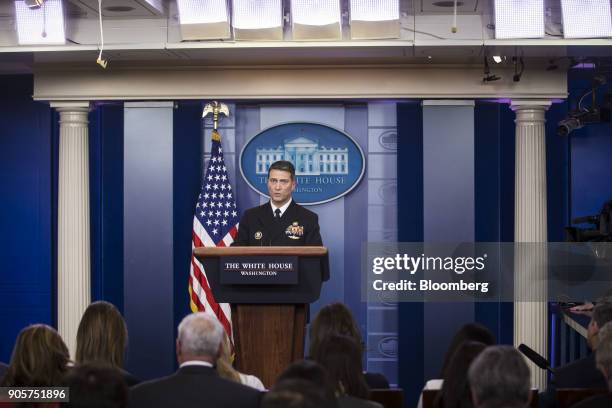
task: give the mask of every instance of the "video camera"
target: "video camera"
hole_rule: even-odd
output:
[[[579,217],[572,220],[572,224],[590,224],[594,226],[593,228],[586,228],[569,226],[565,228],[566,236],[566,241],[571,242],[612,242],[612,200],[610,200],[605,202],[599,214],[590,216]]]

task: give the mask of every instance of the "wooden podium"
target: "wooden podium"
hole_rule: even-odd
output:
[[[209,284],[217,302],[232,304],[232,318],[236,356],[236,367],[239,371],[259,377],[267,388],[271,387],[280,373],[292,362],[304,358],[304,339],[308,305],[319,298],[322,282],[329,279],[328,253],[326,247],[219,247],[211,248],[201,247],[194,249],[194,255],[204,266]],[[297,279],[290,283],[266,282],[252,282],[258,278],[250,277],[248,282],[241,282],[240,274],[234,274],[231,284],[225,279],[227,260],[241,264],[257,262],[268,262],[288,258],[295,260],[296,264]]]

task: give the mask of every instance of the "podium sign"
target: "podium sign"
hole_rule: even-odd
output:
[[[219,280],[222,285],[298,285],[298,256],[221,256],[220,261],[221,268]]]

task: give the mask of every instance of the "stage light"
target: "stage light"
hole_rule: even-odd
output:
[[[182,39],[187,40],[227,39],[231,36],[230,30],[229,17],[226,0],[177,0]]]
[[[536,38],[541,38],[545,36],[544,17],[544,0],[495,0],[495,35],[497,39]]]
[[[599,38],[612,37],[612,20],[610,2],[609,0],[561,0],[561,4],[563,20],[563,33],[565,38]]]
[[[342,40],[341,21],[341,9],[339,0],[291,0],[292,31],[294,40]]]
[[[232,21],[234,36],[238,40],[283,40],[283,25],[282,0],[234,0],[232,4]]]
[[[15,1],[15,12],[17,25],[18,41],[20,45],[47,44],[65,44],[64,16],[62,4],[62,0],[48,0],[42,3],[38,8],[31,8],[23,1]]]
[[[503,60],[504,59],[500,56],[495,55],[493,56],[492,57],[493,61],[498,64],[502,62]]]
[[[399,0],[350,0],[350,15],[351,39],[369,39],[400,38],[400,27]]]
[[[490,67],[489,65],[487,56],[484,57],[484,61],[483,68],[484,68],[483,73],[483,80],[482,78],[483,83],[491,82],[496,81],[501,79],[501,77],[491,73]]]

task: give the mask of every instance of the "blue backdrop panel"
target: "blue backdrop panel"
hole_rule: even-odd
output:
[[[475,197],[474,192],[474,109],[472,101],[462,102],[451,101],[448,105],[424,105],[423,110],[423,160],[424,164],[423,177],[424,191],[423,195],[424,207],[424,242],[470,242],[474,240]],[[433,302],[424,304],[424,325],[423,330],[425,338],[437,340],[425,342],[424,353],[426,361],[424,373],[425,379],[440,378],[443,361],[446,351],[455,332],[466,323],[474,321],[474,305],[470,303],[441,303]]]
[[[397,108],[398,140],[398,242],[423,242],[423,134],[422,107],[418,103],[400,103]],[[412,407],[416,406],[420,392],[424,383],[423,379],[424,361],[423,353],[424,339],[422,333],[423,321],[423,303],[400,303],[398,328],[399,340],[399,386],[405,390],[405,407]]]
[[[173,233],[173,103],[126,103],[124,111],[124,303],[125,316],[130,332],[130,346],[127,369],[142,380],[166,375],[174,370],[174,341],[173,286],[174,282]]]
[[[92,300],[106,300],[117,306],[123,312],[123,148],[123,103],[98,105],[89,115],[90,182],[92,266]]]
[[[203,177],[202,114],[202,103],[198,101],[183,101],[178,103],[174,111],[173,126],[174,130],[173,147],[173,193],[174,245],[174,332],[176,336],[176,328],[184,316],[190,313],[188,289],[188,281],[192,249],[191,242],[195,205],[200,189]]]
[[[34,323],[53,324],[52,263],[52,211],[51,207],[52,189],[52,139],[51,134],[52,122],[50,109],[47,104],[32,101],[32,76],[0,76],[0,87],[2,91],[0,98],[0,126],[2,130],[0,138],[0,229],[0,318],[2,325],[0,340],[0,361],[8,361],[18,332],[26,325]]]
[[[612,175],[612,123],[588,125],[571,133],[569,139],[571,146],[571,178],[570,182],[571,190],[571,218],[598,214],[604,201],[612,200],[612,183],[610,179]],[[570,71],[569,78],[569,86],[571,106],[566,108],[576,109],[576,102],[583,93],[591,87],[591,81],[595,72],[591,70],[578,69]],[[598,89],[600,103],[605,92],[612,90],[612,84],[608,84]],[[586,106],[590,104],[590,96],[586,96],[585,101]]]
[[[365,334],[367,326],[366,315],[366,305],[361,300],[361,279],[359,278],[361,270],[361,257],[355,255],[361,248],[363,237],[367,235],[367,222],[350,222],[344,222],[344,266],[345,270],[344,279],[344,302],[353,312],[360,325],[361,332]],[[345,130],[362,148],[367,158],[367,106],[362,104],[345,106]],[[367,212],[367,204],[368,184],[365,179],[344,198],[344,214],[347,220],[361,220]]]
[[[547,185],[547,207],[548,237],[548,242],[560,242],[565,240],[564,227],[568,225],[570,220],[570,194],[569,190],[570,176],[570,160],[569,139],[566,137],[561,137],[556,134],[557,122],[566,116],[567,110],[567,103],[553,103],[546,115],[546,133]],[[611,194],[609,198],[612,199],[612,189],[607,189]]]
[[[367,200],[367,221],[368,227],[367,242],[397,242],[397,213],[398,209],[397,194],[397,106],[396,102],[368,102],[367,109],[367,153],[367,180],[365,184],[364,195]],[[398,305],[394,302],[386,302],[381,298],[378,302],[371,301],[367,302],[367,314],[361,321],[367,325],[361,331],[367,335],[367,370],[371,372],[379,372],[384,374],[393,388],[398,385]],[[347,232],[346,237],[354,236]],[[351,292],[347,289],[347,297]],[[351,227],[355,223],[348,223]],[[349,220],[354,218],[349,216]]]
[[[513,237],[514,171],[514,133],[513,120],[514,114],[506,104],[481,102],[476,104],[475,113],[475,241],[482,242],[496,242],[505,241],[504,237]],[[489,328],[499,343],[512,344],[513,340],[513,303],[475,303],[475,320]],[[510,131],[502,133],[502,126]],[[506,212],[502,211],[504,203]]]

